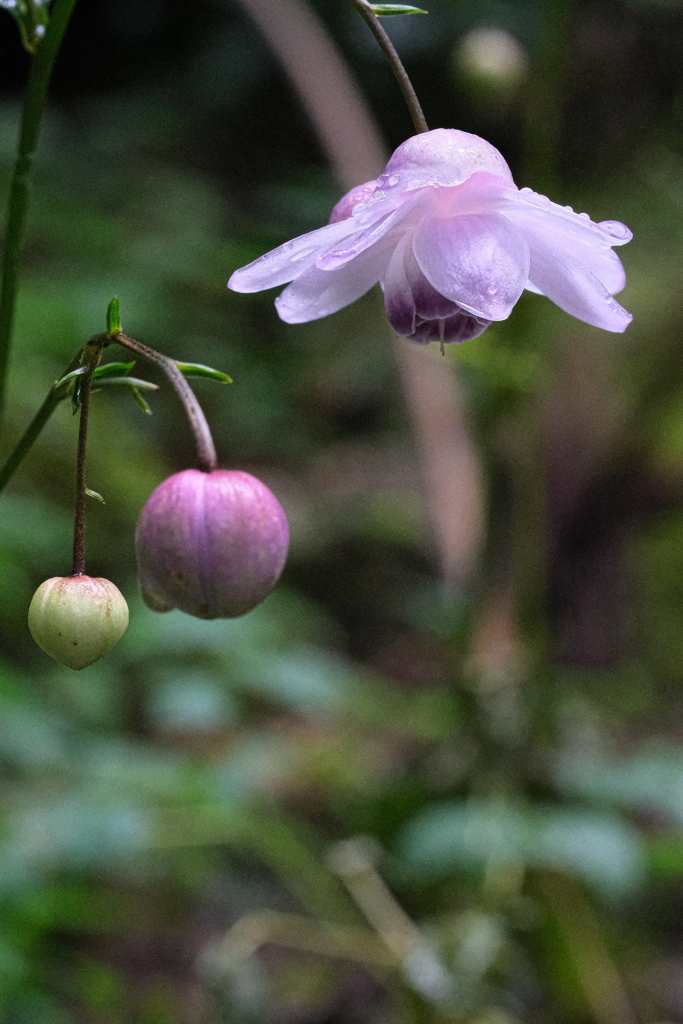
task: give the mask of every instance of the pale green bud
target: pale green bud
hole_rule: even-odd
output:
[[[116,645],[123,635],[128,625],[128,607],[123,596],[114,584],[104,578],[93,578],[83,574],[74,576],[50,578],[41,585],[32,598],[28,616],[29,629],[38,646],[53,659],[75,670],[80,670],[94,663]]]

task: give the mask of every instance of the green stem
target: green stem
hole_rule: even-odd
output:
[[[194,393],[174,360],[120,332],[116,332],[109,337],[110,341],[117,343],[154,363],[166,374],[184,406],[195,440],[198,461],[201,469],[206,472],[213,472],[217,467],[217,456],[211,432],[202,409]]]
[[[18,286],[20,260],[27,217],[29,196],[29,181],[49,85],[56,58],[76,0],[56,0],[45,36],[32,60],[22,113],[18,149],[8,199],[6,232],[0,296],[0,422],[4,411],[5,388]]]
[[[93,336],[87,344],[101,348],[113,342],[117,343],[140,355],[159,366],[168,377],[182,401],[192,429],[197,449],[199,464],[204,471],[211,472],[217,468],[217,457],[210,429],[197,399],[174,360],[120,333],[112,335],[102,334]],[[59,387],[53,386],[12,453],[0,470],[0,494],[6,486],[34,444],[53,412],[68,393],[68,386]],[[65,369],[59,380],[82,365],[83,350],[80,350]]]
[[[379,19],[364,0],[349,0],[367,24],[385,54],[407,104],[417,134],[428,132],[429,129],[417,96],[404,66],[387,33],[381,24]]]
[[[14,450],[0,470],[0,493],[3,490],[25,458],[55,409],[66,396],[67,392],[65,388],[53,386]],[[68,365],[59,379],[81,366],[82,349]]]

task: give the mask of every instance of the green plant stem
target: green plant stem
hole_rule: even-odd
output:
[[[385,54],[407,104],[417,134],[428,132],[429,129],[417,96],[404,66],[387,33],[381,24],[379,19],[364,0],[349,0],[367,24]]]
[[[197,399],[175,361],[121,333],[114,335],[98,334],[87,343],[102,348],[115,341],[159,366],[170,380],[184,405],[196,442],[199,464],[204,471],[210,472],[217,468],[217,457],[210,429]],[[53,412],[68,393],[66,386],[59,387],[53,386],[13,451],[0,470],[0,493],[2,492],[34,444]],[[59,380],[82,365],[82,348],[64,370]]]
[[[0,470],[0,494],[25,458],[55,409],[66,396],[66,392],[64,388],[53,386],[12,453]],[[70,362],[59,379],[76,369],[81,363],[82,349]]]
[[[45,36],[32,60],[22,113],[17,155],[8,197],[5,244],[0,289],[0,423],[4,412],[6,381],[19,277],[19,268],[29,202],[29,181],[50,80],[60,46],[77,0],[56,0]]]
[[[86,459],[87,437],[91,389],[94,370],[98,363],[103,343],[89,342],[85,350],[86,369],[80,384],[81,401],[79,427],[76,475],[76,492],[74,522],[74,538],[72,572],[73,576],[83,575],[85,571],[85,521],[86,483]]]
[[[174,360],[129,337],[120,331],[110,336],[109,340],[117,343],[157,365],[167,376],[183,403],[194,437],[200,468],[206,472],[213,472],[217,467],[217,456],[211,432],[202,409],[194,393]]]

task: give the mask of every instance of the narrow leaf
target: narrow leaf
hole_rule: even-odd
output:
[[[85,494],[90,497],[95,499],[101,503],[106,504],[101,494],[89,488],[85,488]]]
[[[139,408],[148,415],[152,415],[152,409],[136,387],[132,387],[130,390],[131,394]]]
[[[129,373],[135,365],[135,361],[126,363],[122,362],[114,362],[103,364],[94,370],[93,378],[98,378],[115,375],[120,376]]]
[[[198,378],[203,377],[213,379],[223,383],[233,383],[232,379],[227,374],[204,365],[184,362],[177,362],[176,364],[186,378]]]
[[[155,391],[159,389],[159,385],[153,383],[142,379],[124,376],[114,377],[108,377],[98,378],[97,385],[98,390],[106,386],[126,386],[142,390],[151,391]]]
[[[107,335],[112,336],[122,331],[120,316],[120,306],[118,298],[114,297],[109,304],[107,311]]]
[[[80,409],[82,402],[82,385],[83,381],[81,376],[76,376],[73,389],[71,396],[71,401],[72,413],[75,415]]]
[[[81,366],[67,374],[56,382],[55,382],[54,386],[55,390],[86,372],[86,366]]]
[[[374,14],[381,17],[396,15],[417,14],[428,14],[426,10],[411,6],[399,4],[369,4],[367,5]]]

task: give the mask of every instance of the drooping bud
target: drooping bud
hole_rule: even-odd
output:
[[[272,492],[259,480],[245,472],[217,470],[210,473],[189,469],[169,477],[155,489],[142,510],[136,533],[139,584],[144,600],[153,611],[168,611],[175,608],[204,619],[237,617],[251,610],[269,594],[281,574],[287,555],[289,535],[285,514]]]
[[[82,574],[74,576],[50,578],[41,585],[32,598],[28,615],[28,625],[35,642],[53,659],[75,670],[83,669],[97,661],[116,645],[128,627],[128,607],[123,595],[113,583],[103,578],[95,578]]]

